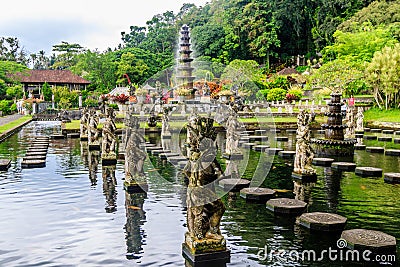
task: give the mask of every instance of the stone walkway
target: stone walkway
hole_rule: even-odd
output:
[[[8,123],[18,119],[24,116],[25,115],[17,114],[11,114],[13,115],[8,115],[0,117],[0,126],[1,126]]]

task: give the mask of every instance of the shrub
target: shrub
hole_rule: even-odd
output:
[[[13,113],[17,112],[17,107],[16,103],[13,103],[10,107],[10,112]]]
[[[1,111],[3,115],[9,114],[10,112],[10,101],[6,100],[1,100],[0,103],[0,111]]]
[[[290,90],[289,88],[287,95],[286,94],[286,99],[289,101],[298,100],[302,98],[303,94],[303,92],[301,88],[296,86],[292,86]],[[288,95],[290,95],[290,100],[288,99]]]
[[[84,106],[91,107],[96,107],[100,104],[98,104],[98,100],[91,98],[86,98],[86,100],[84,102]]]
[[[58,103],[58,107],[61,109],[66,109],[70,108],[72,104],[71,103],[69,100],[69,99],[63,97],[63,99],[62,97]]]
[[[256,98],[261,101],[263,101],[267,99],[268,93],[269,90],[265,89],[263,90],[259,90],[256,94]]]
[[[15,86],[11,86],[6,89],[6,95],[10,96],[11,98],[15,98],[14,97],[18,99],[22,98],[23,94],[22,85],[13,85]]]
[[[115,110],[119,110],[118,104],[108,104],[108,107],[113,108]]]
[[[267,97],[267,101],[278,101],[283,100],[287,97],[286,96],[287,91],[285,89],[281,88],[274,88],[270,90],[269,91]]]

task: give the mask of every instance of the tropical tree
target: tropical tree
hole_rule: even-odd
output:
[[[67,69],[69,68],[77,63],[77,55],[84,52],[85,50],[82,46],[76,43],[71,44],[65,41],[62,41],[61,44],[53,45],[53,47],[52,51],[57,53],[56,56],[55,61],[51,67],[51,68],[56,69]]]

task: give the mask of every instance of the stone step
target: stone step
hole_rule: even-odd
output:
[[[347,218],[334,213],[316,212],[311,213],[304,213],[295,220],[297,224],[309,229],[312,231],[335,232],[342,232],[347,222]]]
[[[27,156],[46,156],[47,154],[47,152],[28,152],[24,155]]]
[[[377,128],[375,129],[371,129],[370,132],[373,133],[381,133],[382,131],[382,129]]]
[[[317,130],[317,133],[320,134],[325,134],[325,130]]]
[[[53,134],[49,137],[51,137],[51,139],[63,139],[66,137],[62,134]]]
[[[246,143],[242,143],[241,145],[243,148],[247,148],[250,149],[254,146],[258,144],[254,143],[251,143],[250,142]]]
[[[313,158],[312,164],[316,166],[319,166],[330,167],[334,161],[334,159],[330,158]]]
[[[23,160],[21,163],[21,167],[24,168],[41,168],[46,166],[46,161],[44,160]]]
[[[400,138],[394,138],[394,140],[393,140],[395,144],[400,144]]]
[[[383,173],[382,169],[373,167],[356,167],[355,172],[356,175],[363,177],[382,177],[382,173]]]
[[[32,156],[27,156],[23,157],[23,160],[44,160],[46,159],[46,155],[34,155]]]
[[[355,144],[354,147],[355,150],[365,150],[366,149],[366,145],[359,144]]]
[[[240,196],[248,201],[261,202],[265,202],[272,198],[276,197],[276,191],[268,188],[262,188],[251,187],[247,188],[244,188],[240,190]]]
[[[400,135],[400,131],[395,131],[394,134],[395,135],[397,136]]]
[[[282,148],[268,148],[265,152],[269,155],[277,155],[280,151],[284,151],[283,150]]]
[[[356,165],[355,163],[347,162],[333,162],[331,166],[332,168],[333,169],[341,171],[346,171],[351,172],[355,171],[356,167]]]
[[[271,211],[275,214],[298,215],[303,213],[306,210],[307,204],[306,202],[300,200],[285,198],[274,198],[276,199],[271,199],[267,201],[266,206],[267,209]]]
[[[219,181],[219,186],[223,188],[224,190],[225,191],[238,192],[244,188],[245,188],[249,187],[250,183],[250,180],[244,179],[231,179],[227,178],[229,179],[223,179]]]
[[[285,136],[276,136],[275,139],[275,141],[278,141],[285,142],[289,141],[289,138]]]
[[[364,132],[370,132],[371,130],[371,128],[366,127],[365,129],[364,127]]]
[[[80,133],[68,133],[67,136],[67,138],[75,139],[80,138]]]
[[[7,159],[0,159],[0,171],[6,171],[10,168],[11,164],[11,160]]]
[[[264,142],[268,141],[268,136],[258,135],[251,135],[253,136],[248,136],[249,140],[249,141],[253,141]]]
[[[383,142],[392,142],[392,137],[378,137],[377,140]]]
[[[342,232],[341,237],[345,242],[347,248],[353,250],[357,250],[360,254],[364,253],[364,250],[368,250],[373,253],[381,252],[387,255],[396,253],[396,238],[380,231],[364,229],[352,229],[350,230],[346,230]]]
[[[363,139],[364,138],[366,140],[377,140],[377,136],[373,135],[364,135]]]
[[[384,147],[366,147],[366,151],[372,153],[384,153],[384,149],[385,151]]]
[[[294,134],[298,131],[296,129],[286,129],[286,133]]]
[[[388,149],[386,150],[385,151],[385,155],[392,156],[400,156],[400,150],[392,149]]]
[[[172,151],[170,150],[165,150],[162,149],[158,150],[153,150],[152,149],[151,154],[156,156],[162,153],[169,153]]]
[[[266,148],[267,149],[271,147],[268,145],[256,145],[251,148],[254,150],[260,152],[265,152]]]
[[[170,157],[175,157],[181,155],[178,153],[168,152],[166,153],[161,153],[158,155],[161,159],[166,160]]]
[[[385,134],[393,134],[394,132],[394,130],[383,130],[382,133]]]
[[[281,157],[285,159],[294,159],[295,155],[296,155],[296,151],[286,151],[282,150],[284,151],[280,151],[279,150],[278,155]]]
[[[257,135],[263,135],[267,133],[267,130],[261,129],[257,130],[256,130],[253,132]]]
[[[384,181],[388,183],[399,184],[400,182],[400,173],[384,173]]]

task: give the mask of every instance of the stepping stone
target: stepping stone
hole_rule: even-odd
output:
[[[37,153],[35,152],[39,153],[42,153],[47,154],[47,149],[35,149],[29,148],[27,151],[27,153]]]
[[[400,182],[400,173],[385,173],[384,176],[384,181],[388,183],[394,183],[399,184]]]
[[[163,153],[159,154],[159,156],[160,158],[165,160],[169,158],[167,157],[175,157],[180,155],[179,153],[175,153],[169,152],[167,153]]]
[[[365,150],[366,149],[366,145],[359,144],[355,144],[354,147],[355,150]]]
[[[23,160],[44,160],[46,159],[46,155],[35,155],[33,156],[27,156],[23,157]]]
[[[364,138],[366,140],[377,140],[377,136],[373,135],[364,135],[363,139]]]
[[[168,157],[168,161],[173,164],[176,164],[181,161],[187,162],[189,160],[186,157],[182,156],[171,156],[173,157]]]
[[[319,166],[330,167],[334,161],[334,159],[330,158],[313,158],[312,164],[316,166]]]
[[[394,140],[393,140],[395,144],[400,144],[400,138],[394,138]]]
[[[390,149],[389,149],[385,151],[385,155],[392,156],[400,156],[400,150]]]
[[[47,152],[29,152],[29,151],[24,155],[27,156],[46,156],[47,154]]]
[[[355,138],[363,138],[364,136],[364,134],[360,133],[356,133],[355,136]]]
[[[283,149],[279,148],[270,148],[265,151],[268,155],[275,155],[279,153],[281,151],[283,151]]]
[[[381,133],[382,131],[382,129],[371,129],[370,132],[373,133]]]
[[[273,133],[279,133],[282,131],[279,129],[270,129],[270,132]]]
[[[27,149],[33,149],[46,150],[46,151],[48,150],[48,146],[46,145],[32,145]]]
[[[297,215],[301,214],[306,210],[307,204],[307,203],[300,200],[285,198],[277,198],[275,199],[271,199],[267,201],[266,206],[267,209],[277,214]]]
[[[355,171],[356,167],[356,165],[355,163],[347,162],[333,162],[331,166],[332,168],[333,169],[341,171],[346,171],[351,172]]]
[[[366,151],[372,153],[384,153],[384,148],[382,147],[366,147]]]
[[[285,159],[294,159],[295,155],[296,155],[296,151],[280,151],[279,150],[278,155],[281,157]]]
[[[285,136],[276,136],[275,139],[275,141],[283,141],[284,142],[289,141],[289,138]]]
[[[356,175],[363,177],[382,177],[382,173],[383,173],[382,169],[373,167],[356,167],[355,172]]]
[[[394,132],[394,130],[383,130],[382,133],[385,134],[393,134]]]
[[[242,138],[241,136],[239,140],[242,141],[249,142],[250,140],[250,136],[242,136]]]
[[[263,142],[264,140],[264,142],[268,141],[268,136],[256,135],[251,135],[253,136],[249,136],[249,141],[258,141]]]
[[[46,136],[38,136],[33,138],[36,140],[41,141],[49,141],[50,138]]]
[[[76,138],[80,138],[80,133],[68,133],[67,136],[67,138],[75,139]]]
[[[325,134],[325,130],[317,130],[317,133],[320,134]]]
[[[364,130],[355,130],[355,134],[364,134]]]
[[[252,147],[253,150],[261,152],[265,152],[266,148],[267,149],[271,147],[268,145],[256,145]]]
[[[392,137],[378,137],[378,141],[385,142],[392,142]]]
[[[295,129],[288,129],[287,128],[286,133],[291,133],[292,134],[297,132],[297,130]]]
[[[314,231],[335,232],[343,231],[347,221],[347,218],[344,217],[337,214],[332,213],[318,212],[313,212],[311,213],[304,213],[295,220],[297,224]]]
[[[372,130],[369,128],[364,128],[364,132],[370,132]]]
[[[249,135],[255,134],[254,133],[254,131],[248,130],[242,132]]]
[[[244,179],[223,179],[219,181],[219,186],[223,188],[225,191],[238,192],[242,189],[250,186],[250,180]]]
[[[37,147],[37,146],[41,147],[40,146],[44,147],[48,147],[49,145],[49,143],[39,142],[41,143],[38,142],[34,142],[36,143],[32,143],[31,146]]]
[[[172,151],[170,150],[165,150],[162,149],[158,150],[152,150],[151,153],[153,155],[158,155],[162,153],[169,153]]]
[[[244,148],[248,148],[250,149],[257,144],[253,143],[243,143],[242,146]]]
[[[64,139],[64,135],[62,134],[53,134],[49,137],[51,137],[51,139]]]
[[[7,159],[0,159],[0,171],[6,171],[10,168],[11,164],[11,160]]]
[[[46,166],[46,161],[44,160],[23,160],[21,163],[21,167],[24,168],[41,168]]]
[[[259,130],[255,130],[254,134],[255,133],[257,135],[261,135],[266,134],[267,131],[262,129],[261,129]]]
[[[352,250],[358,250],[361,255],[361,251],[366,249],[372,252],[384,252],[386,256],[389,253],[396,253],[396,238],[383,232],[379,231],[364,229],[353,229],[351,230],[346,230],[342,232],[341,237],[345,242],[345,247]]]
[[[163,150],[163,148],[158,146],[153,146],[155,147],[145,147],[146,151],[150,152],[154,150]]]
[[[400,131],[396,131],[395,130],[394,135],[398,136],[396,135],[400,135]]]
[[[276,193],[276,191],[268,188],[260,188],[252,187],[250,188],[245,188],[241,190],[240,191],[240,196],[248,201],[261,202],[265,202],[274,197]]]

